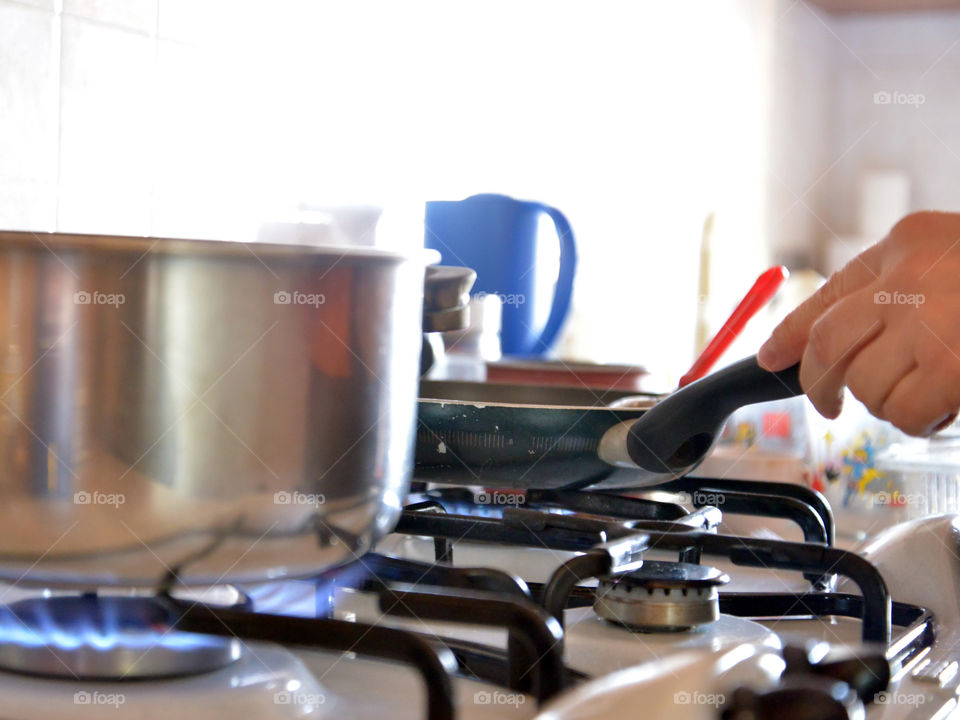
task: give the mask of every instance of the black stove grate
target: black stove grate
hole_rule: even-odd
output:
[[[493,507],[475,502],[472,492],[463,489],[423,490],[403,512],[395,532],[433,538],[435,562],[427,563],[369,553],[350,567],[330,570],[318,577],[318,585],[348,587],[377,594],[380,611],[386,614],[506,628],[508,635],[506,651],[458,639],[428,637],[415,632],[327,618],[300,618],[188,604],[167,597],[166,602],[178,629],[329,650],[344,650],[405,663],[417,669],[428,694],[427,713],[431,720],[454,718],[451,676],[456,673],[534,695],[542,703],[584,677],[563,665],[563,610],[594,603],[594,590],[579,584],[585,579],[629,572],[651,548],[676,552],[679,560],[698,563],[703,555],[726,557],[736,565],[797,570],[814,583],[809,593],[720,593],[720,612],[743,617],[843,616],[861,619],[863,640],[883,643],[882,661],[902,665],[934,643],[934,620],[925,609],[892,601],[881,576],[871,564],[855,554],[832,547],[835,535],[833,516],[825,500],[815,492],[795,485],[728,480],[683,478],[658,489],[687,493],[698,508],[691,513],[678,504],[604,493],[572,490],[529,490],[522,494],[522,507]],[[498,569],[453,567],[454,543],[461,540],[509,546],[543,548],[581,553],[558,568],[546,584],[529,584]],[[802,529],[805,543],[764,540],[716,534],[721,512],[704,501],[712,494],[724,494],[724,511],[790,519]],[[835,574],[851,578],[861,589],[862,597],[831,592]],[[893,626],[904,629],[891,641]]]

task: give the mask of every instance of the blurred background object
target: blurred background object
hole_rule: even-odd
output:
[[[381,215],[381,208],[373,206],[334,206],[325,208],[302,209],[288,213],[284,217],[263,222],[258,229],[257,242],[299,245],[315,245],[374,246],[378,245],[376,229]]]
[[[678,386],[682,387],[701,378],[707,374],[734,341],[743,331],[749,321],[753,317],[769,303],[790,273],[784,266],[775,266],[763,272],[757,279],[721,327],[700,352],[690,369],[681,378]],[[698,335],[698,347],[701,339]]]
[[[424,243],[427,247],[439,251],[445,263],[471,267],[478,273],[474,291],[477,296],[495,295],[501,302],[500,337],[501,350],[504,354],[520,356],[542,356],[549,352],[565,322],[569,310],[576,266],[576,243],[570,224],[560,210],[542,203],[516,200],[503,195],[481,194],[459,201],[431,201],[426,204]],[[549,244],[540,227],[545,216],[553,225],[555,241]]]
[[[885,480],[881,489],[877,489],[872,502],[891,511],[900,511],[904,520],[944,513],[956,513],[960,507],[960,443],[957,436],[926,440],[906,439],[889,447],[877,458],[877,467]]]

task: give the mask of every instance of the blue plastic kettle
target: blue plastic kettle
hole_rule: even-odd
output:
[[[558,209],[537,202],[519,201],[503,195],[479,194],[460,201],[431,201],[426,204],[425,226],[425,246],[440,251],[443,264],[465,266],[475,270],[478,276],[472,292],[500,295],[502,301],[501,348],[505,355],[536,356],[545,354],[555,341],[569,311],[577,259],[574,236],[567,220]],[[555,225],[561,248],[559,270],[548,316],[542,328],[536,327],[536,307],[549,299],[536,297],[537,249],[537,224],[542,213],[548,215]]]

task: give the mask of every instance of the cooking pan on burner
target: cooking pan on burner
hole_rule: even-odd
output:
[[[625,468],[615,481],[618,487],[654,485],[680,476],[694,469],[711,449],[727,417],[741,406],[801,395],[797,366],[775,373],[764,371],[751,356],[658,400],[651,396],[638,407],[610,407],[623,401],[626,392],[594,393],[585,389],[524,388],[458,383],[422,383],[418,414],[415,478],[436,482],[516,488],[560,488],[581,487],[602,482],[618,468]],[[550,400],[537,402],[537,391]]]
[[[11,580],[74,585],[153,585],[173,569],[182,581],[199,584],[250,582],[310,574],[363,552],[396,524],[411,475],[422,330],[444,330],[460,322],[462,298],[474,276],[471,270],[433,272],[425,294],[425,268],[435,252],[396,253],[373,247],[298,246],[48,233],[0,232],[0,577]]]

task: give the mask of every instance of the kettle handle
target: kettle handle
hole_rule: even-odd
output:
[[[557,208],[534,202],[540,211],[548,215],[554,223],[560,243],[560,263],[554,296],[549,315],[543,330],[534,344],[534,354],[542,354],[549,350],[562,327],[570,307],[574,278],[577,262],[577,254],[575,241],[571,226],[565,216]]]

